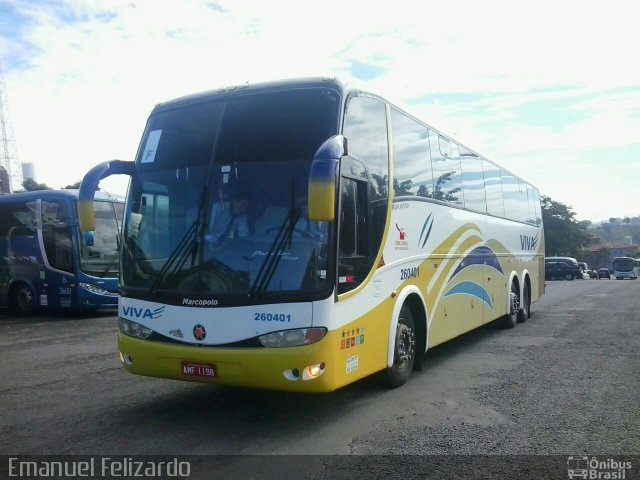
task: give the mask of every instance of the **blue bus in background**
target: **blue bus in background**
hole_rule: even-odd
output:
[[[119,233],[124,207],[123,200],[102,192],[96,192],[93,205],[96,223],[93,241],[85,242],[78,227],[78,190],[43,190],[31,192],[0,195],[0,306],[9,307],[15,315],[27,316],[38,310],[63,310],[76,311],[118,307],[119,249]]]

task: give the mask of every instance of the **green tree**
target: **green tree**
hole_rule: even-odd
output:
[[[585,258],[588,262],[591,267],[595,269],[600,268],[609,268],[611,261],[611,255],[609,250],[605,248],[600,248],[594,252],[590,252],[585,255]]]
[[[411,190],[413,181],[410,179],[399,182],[397,178],[394,178],[394,196],[412,195]]]
[[[33,178],[28,178],[28,179],[22,182],[22,184],[23,188],[27,191],[49,190],[52,188],[48,187],[45,183],[39,183],[32,179]]]
[[[590,235],[587,231],[587,224],[584,222],[578,222],[575,218],[576,215],[572,208],[560,202],[556,202],[547,196],[542,196],[541,199],[547,256],[570,256],[575,257],[579,256],[579,252],[589,243]]]
[[[79,189],[80,187],[81,181],[79,181],[75,183],[70,185],[65,186],[64,189]]]

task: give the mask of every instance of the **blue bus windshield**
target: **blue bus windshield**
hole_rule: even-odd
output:
[[[118,203],[99,201],[94,201],[93,205],[96,224],[96,228],[94,234],[94,241],[92,246],[86,246],[85,242],[79,242],[81,246],[80,265],[80,269],[87,274],[100,277],[117,277],[119,272],[119,244],[118,240],[119,230],[119,225],[118,216],[122,219],[122,204]]]

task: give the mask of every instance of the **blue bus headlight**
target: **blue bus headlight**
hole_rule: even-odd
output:
[[[80,282],[79,285],[82,288],[92,293],[102,295],[107,295],[110,293],[106,290],[101,288],[94,285]]]
[[[302,346],[314,343],[322,339],[327,334],[327,329],[323,327],[312,327],[310,328],[297,329],[274,332],[258,337],[259,342],[264,346],[272,348]]]
[[[147,338],[153,334],[153,330],[149,329],[149,328],[135,322],[119,317],[118,322],[120,332],[126,335],[136,338],[143,339]]]

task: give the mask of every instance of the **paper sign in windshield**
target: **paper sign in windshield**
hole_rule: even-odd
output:
[[[145,147],[141,159],[141,163],[152,163],[154,162],[157,149],[162,132],[162,130],[154,130],[149,133]]]

